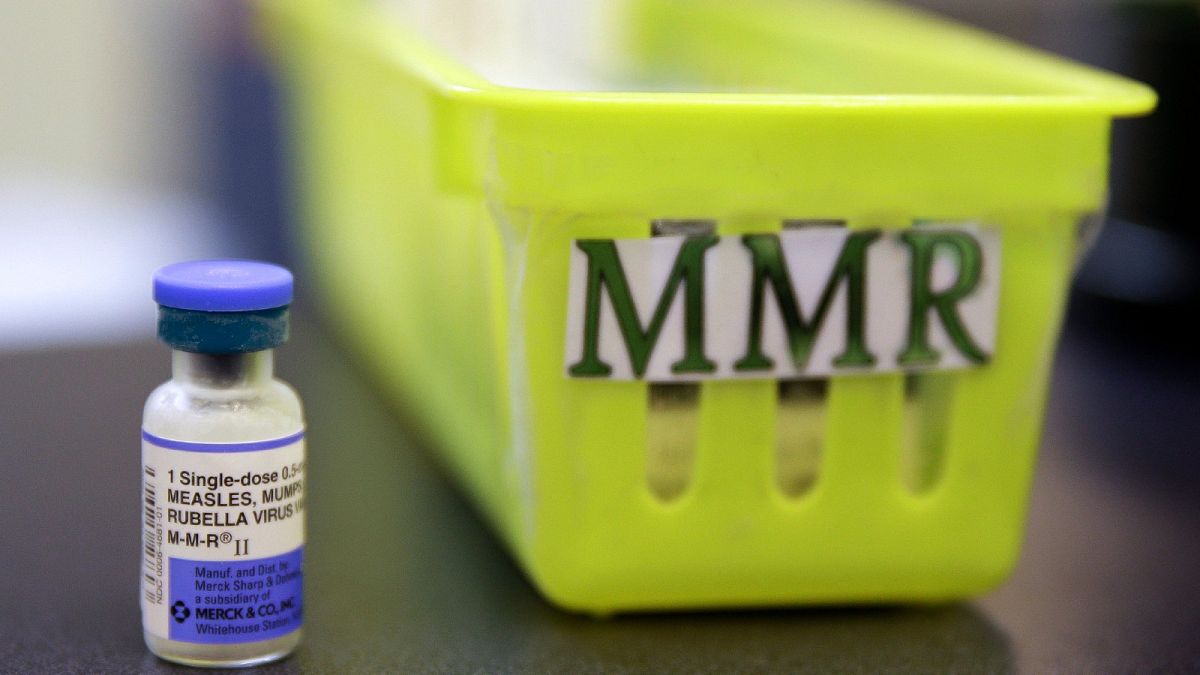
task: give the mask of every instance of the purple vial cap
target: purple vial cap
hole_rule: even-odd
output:
[[[158,270],[154,277],[154,300],[160,305],[178,309],[213,312],[232,312],[266,310],[290,305],[293,295],[293,275],[286,269],[277,265],[249,260],[226,259],[190,261],[169,265]]]

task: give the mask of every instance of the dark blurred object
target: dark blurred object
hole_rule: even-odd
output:
[[[1095,337],[1132,351],[1155,355],[1185,367],[1200,364],[1193,350],[1200,331],[1184,320],[1191,308],[1200,307],[1200,236],[1191,213],[1195,208],[1190,202],[1200,184],[1200,55],[1200,2],[1142,2],[1096,4],[1096,11],[1104,12],[1114,29],[1104,34],[1115,41],[1106,58],[1096,63],[1154,86],[1160,97],[1158,109],[1149,119],[1124,121],[1116,126],[1113,144],[1112,202],[1107,226],[1078,276],[1076,310],[1080,320],[1094,328]]]
[[[1200,234],[1190,216],[1190,199],[1200,184],[1200,3],[1190,0],[1019,0],[1015,2],[928,0],[910,0],[913,4],[1073,59],[1104,68],[1149,84],[1159,95],[1158,109],[1148,118],[1116,121],[1113,138],[1109,216],[1091,254],[1079,272],[1073,316],[1096,327],[1096,337],[1136,349],[1189,346],[1197,340],[1197,330],[1178,321],[1180,311],[1200,304]]]
[[[213,139],[216,164],[212,188],[216,201],[253,257],[285,263],[291,263],[292,222],[288,188],[289,176],[284,151],[286,143],[282,121],[280,92],[268,68],[255,29],[252,4],[243,3],[220,3],[213,6],[214,26],[211,43],[217,105],[213,109]]]
[[[1198,238],[1190,217],[1195,207],[1185,200],[1194,196],[1200,181],[1200,124],[1200,4],[1192,1],[1162,2],[1119,2],[1108,9],[1115,28],[1113,59],[1099,64],[1150,84],[1160,95],[1159,107],[1150,118],[1123,124],[1114,140],[1114,161],[1112,213],[1115,217],[1184,235],[1194,244]]]

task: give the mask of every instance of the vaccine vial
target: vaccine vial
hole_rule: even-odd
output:
[[[158,337],[172,348],[172,378],[152,392],[143,411],[142,446],[143,567],[141,608],[145,643],[156,656],[181,664],[212,667],[254,666],[283,658],[295,649],[301,638],[303,595],[305,451],[302,406],[294,390],[273,376],[273,350],[287,340],[293,276],[283,267],[247,260],[210,260],[180,263],[160,269],[154,277],[154,297],[159,306]]]

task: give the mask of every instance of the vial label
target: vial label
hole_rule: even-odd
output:
[[[303,431],[282,438],[246,443],[195,443],[159,438],[143,430],[143,595],[141,599],[144,629],[158,637],[185,642],[215,644],[253,642],[280,637],[301,627],[304,536],[304,450]]]

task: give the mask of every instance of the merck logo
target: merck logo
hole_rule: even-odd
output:
[[[177,623],[182,624],[191,616],[191,612],[187,605],[182,600],[178,600],[172,605],[170,611],[172,617]]]

